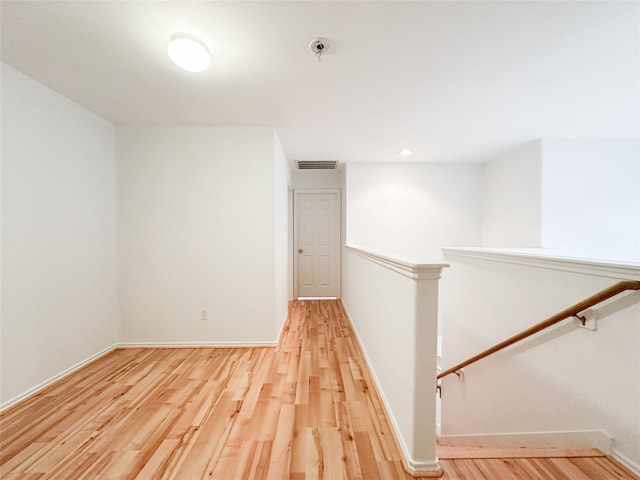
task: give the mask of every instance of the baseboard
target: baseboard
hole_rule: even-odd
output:
[[[625,455],[615,448],[612,448],[611,456],[618,462],[637,476],[640,477],[640,463],[636,462]]]
[[[287,312],[285,316],[285,317],[281,323],[279,331],[275,345],[277,346],[281,345],[281,343],[285,330],[286,325],[287,326],[288,322],[289,312]]]
[[[114,344],[93,355],[53,376],[37,385],[27,390],[21,394],[5,402],[0,405],[0,413],[2,413],[8,409],[34,395],[58,381],[82,368],[118,348],[118,344]]]
[[[272,347],[277,346],[277,342],[121,342],[116,345],[116,348],[249,348]]]
[[[357,343],[363,354],[367,368],[373,380],[376,391],[383,404],[386,418],[392,428],[395,441],[402,456],[403,467],[408,474],[416,478],[437,478],[443,475],[437,458],[429,461],[416,461],[412,458],[406,445],[400,433],[400,430],[378,379],[367,352],[345,304],[341,301],[342,306],[356,338]]]
[[[596,448],[608,455],[613,455],[613,437],[604,430],[590,430],[588,431],[562,431],[507,433],[468,435],[445,435],[439,437],[439,444],[449,446],[476,446],[514,448],[520,447],[531,448]]]
[[[426,462],[419,462],[411,461],[403,464],[405,471],[411,476],[415,478],[437,478],[441,477],[445,474],[440,467],[437,457],[435,460]]]

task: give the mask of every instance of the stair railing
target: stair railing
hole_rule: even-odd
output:
[[[437,375],[437,380],[453,373],[460,375],[461,369],[531,336],[568,318],[574,317],[580,320],[584,325],[586,318],[578,314],[583,311],[621,293],[631,290],[640,290],[640,281],[621,281],[601,291],[531,327],[491,347],[444,371]]]

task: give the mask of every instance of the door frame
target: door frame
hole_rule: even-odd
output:
[[[338,293],[337,298],[341,298],[341,288],[342,266],[341,260],[342,248],[342,217],[341,188],[303,188],[297,189],[293,188],[293,209],[292,213],[293,235],[291,252],[293,269],[293,298],[298,299],[298,257],[297,252],[298,248],[298,224],[297,220],[298,202],[299,194],[336,194],[337,226],[338,247],[337,256],[338,269],[337,282],[337,289]]]

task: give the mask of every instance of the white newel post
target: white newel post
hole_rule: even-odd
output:
[[[447,264],[409,259],[375,252],[348,245],[345,250],[342,299],[359,338],[403,452],[405,467],[414,476],[437,477],[442,474],[436,454],[436,398],[438,291],[442,270]]]
[[[409,466],[416,472],[439,470],[436,454],[435,432],[436,428],[436,401],[437,349],[438,289],[443,265],[434,265],[421,264],[414,266],[414,275],[416,294],[415,323],[415,391],[414,395],[415,415],[415,425],[412,457],[415,464]]]

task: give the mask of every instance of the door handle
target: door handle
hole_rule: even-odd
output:
[[[298,248],[298,253],[303,253],[303,249],[301,247],[299,250]]]

